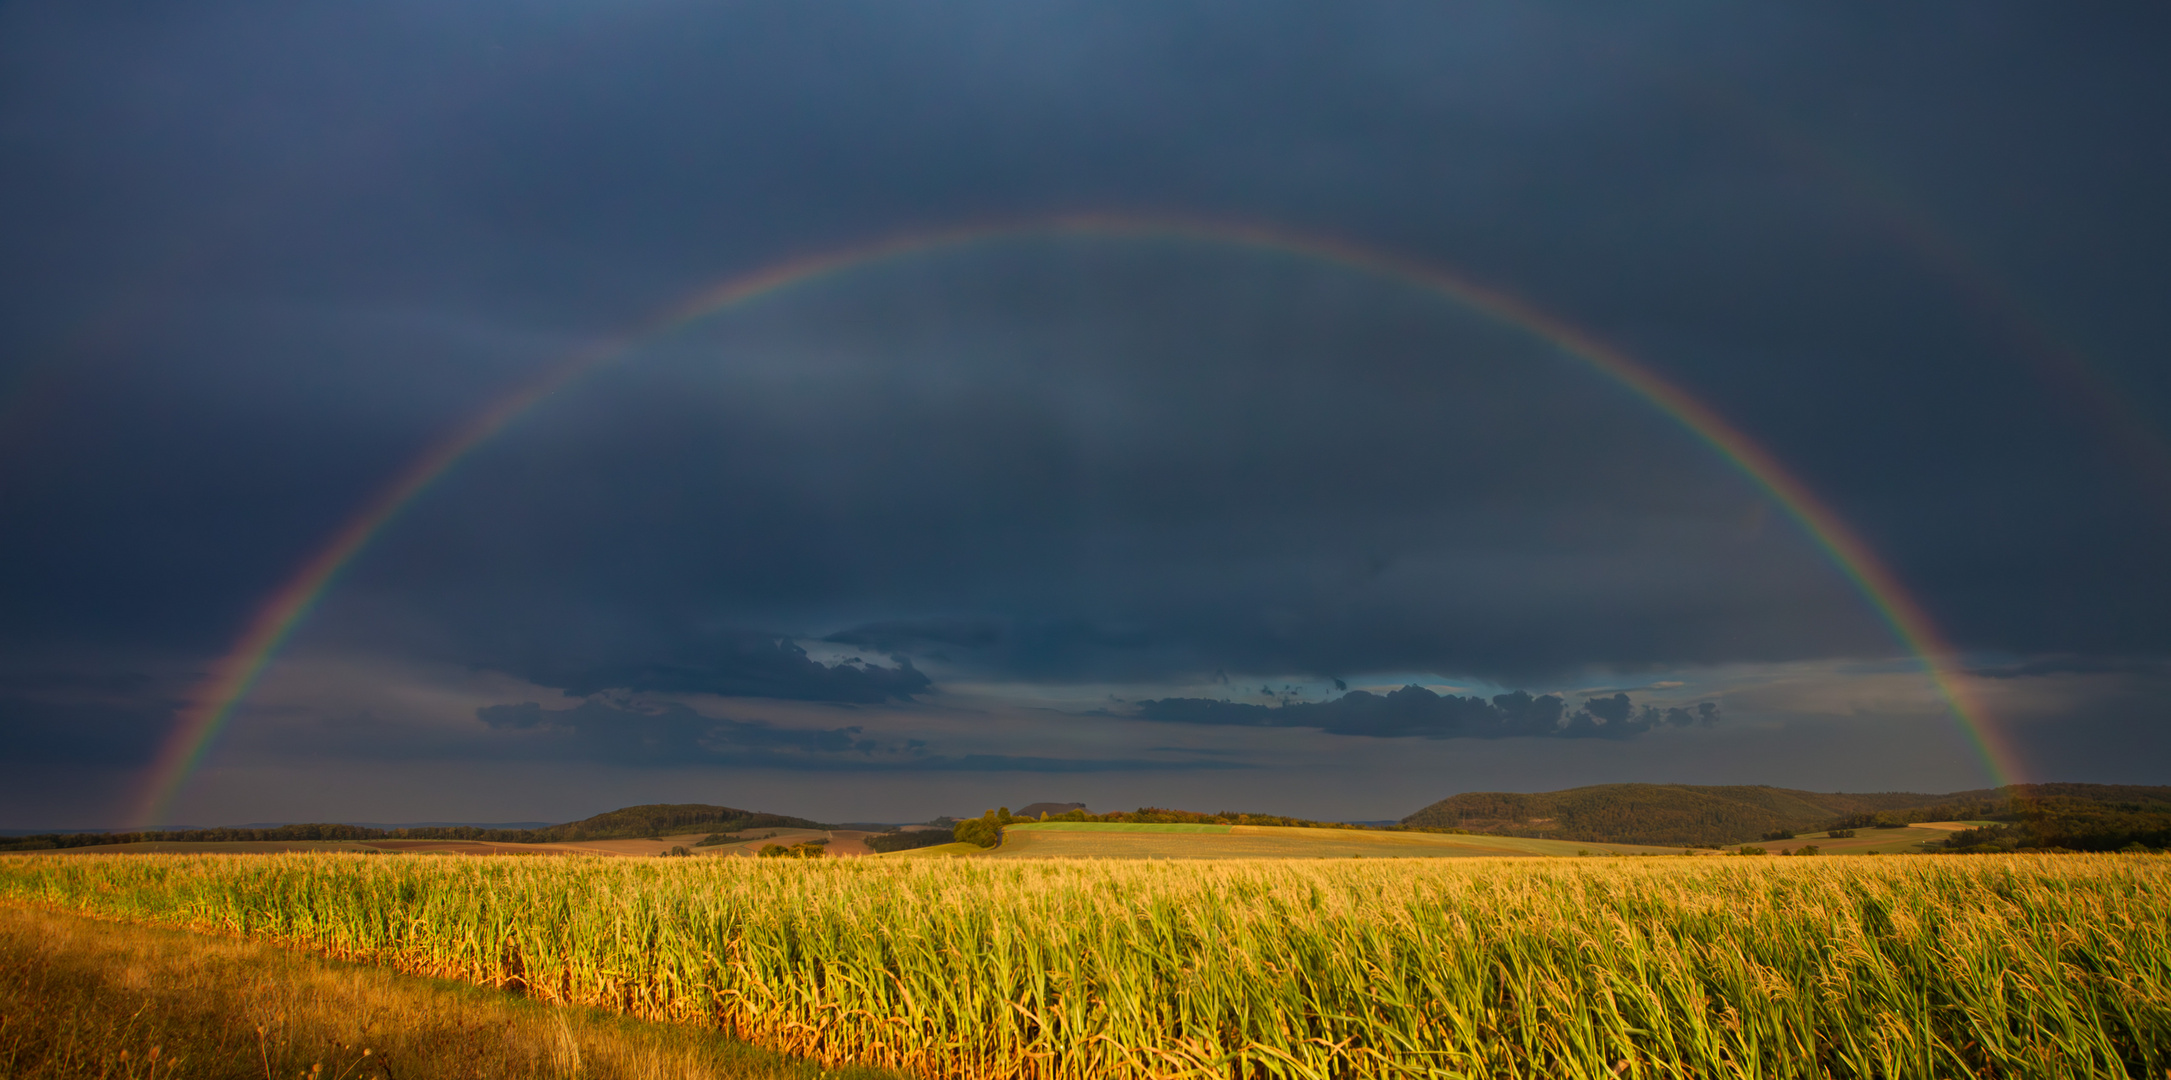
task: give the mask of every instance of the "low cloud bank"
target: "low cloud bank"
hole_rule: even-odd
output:
[[[579,697],[611,690],[638,692],[688,693],[856,704],[909,700],[932,689],[932,681],[906,658],[898,657],[894,668],[854,659],[834,664],[820,663],[788,637],[756,632],[711,633],[675,645],[663,659],[571,659],[560,657],[533,657],[518,661],[486,664]]]
[[[823,729],[792,729],[761,722],[709,717],[677,702],[653,706],[619,705],[592,699],[570,709],[550,710],[532,702],[481,707],[475,715],[493,730],[539,732],[559,740],[570,756],[624,764],[682,764],[723,760],[775,763],[794,757],[889,756],[918,752],[919,743],[885,744],[866,736],[858,726]]]
[[[1571,712],[1564,698],[1518,691],[1489,699],[1438,694],[1421,686],[1409,685],[1383,695],[1358,690],[1330,700],[1270,706],[1200,698],[1169,698],[1140,702],[1133,715],[1137,718],[1163,722],[1230,726],[1308,728],[1333,734],[1376,737],[1471,738],[1537,737],[1550,738],[1630,738],[1660,727],[1711,726],[1720,718],[1718,706],[1707,701],[1692,707],[1635,706],[1626,693],[1590,698]]]
[[[2160,676],[2171,675],[2171,658],[2140,656],[2085,656],[2068,654],[2034,658],[2005,664],[1972,668],[1968,673],[1978,677],[1997,679],[2014,679],[2062,675],[2129,675]]]

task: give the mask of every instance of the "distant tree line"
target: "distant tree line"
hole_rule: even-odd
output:
[[[1460,828],[1403,825],[1374,826],[1343,822],[1320,821],[1287,816],[1228,811],[1208,813],[1145,806],[1134,811],[1093,814],[1080,809],[1052,815],[1044,813],[1036,818],[1013,815],[1006,806],[984,811],[982,817],[956,822],[952,828],[955,841],[973,843],[982,847],[993,847],[1000,843],[1002,829],[1013,824],[1043,822],[1085,822],[1143,824],[1212,824],[1441,833],[1466,833]]]
[[[269,828],[217,828],[186,830],[97,833],[48,834],[0,839],[0,850],[49,850],[158,841],[191,843],[251,841],[351,841],[398,838],[441,838],[409,835],[426,832],[452,832],[447,828],[386,830],[342,824],[320,823],[316,824],[293,824]],[[475,833],[507,831],[468,828],[463,831]]]
[[[1955,795],[1936,803],[1899,810],[1846,816],[1829,822],[1829,828],[1846,832],[1859,828],[1893,829],[1924,821],[1983,821],[1991,824],[1957,832],[1932,846],[1932,850],[1957,853],[2154,850],[2171,847],[2171,788],[2122,785],[2030,784]]]
[[[1954,833],[1942,842],[1942,849],[1951,853],[1991,853],[2007,851],[2073,852],[2156,851],[2171,847],[2171,806],[2151,801],[2097,802],[2060,796],[2015,800],[2003,813],[1979,815],[1975,820],[1993,820],[1994,824]]]
[[[750,840],[765,840],[775,837],[778,833],[771,831],[758,836],[746,836],[739,833],[714,833],[696,842],[694,846],[714,846],[738,843]]]

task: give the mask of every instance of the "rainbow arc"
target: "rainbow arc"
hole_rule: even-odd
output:
[[[409,506],[468,456],[540,403],[592,374],[628,359],[645,345],[711,317],[800,286],[876,265],[974,245],[1052,236],[1179,241],[1321,261],[1419,288],[1538,338],[1633,391],[1698,437],[1777,503],[1853,584],[1918,661],[1973,744],[1990,779],[2002,786],[2017,777],[2013,755],[1955,665],[1958,653],[1902,582],[1845,520],[1760,445],[1703,402],[1617,349],[1521,299],[1435,265],[1332,237],[1264,225],[1112,214],[1062,216],[911,233],[787,261],[724,279],[622,335],[572,353],[520,389],[494,402],[421,454],[358,510],[255,611],[243,633],[193,693],[150,771],[134,820],[141,825],[158,823],[278,651],[350,564]]]

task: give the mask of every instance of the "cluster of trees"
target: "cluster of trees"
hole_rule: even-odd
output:
[[[1012,824],[1045,821],[1091,822],[1098,821],[1145,821],[1170,822],[1204,820],[1207,816],[1185,812],[1144,809],[1138,812],[1177,816],[1146,818],[1120,813],[1100,815],[1087,814],[1083,809],[1074,809],[1058,815],[1043,813],[1037,817],[1014,816],[1006,806],[985,811],[981,817],[956,822],[951,828],[953,842],[968,842],[984,848],[992,848],[1000,843],[1002,829]]]
[[[1828,831],[1843,831],[1852,834],[1857,828],[1900,829],[1915,821],[1934,821],[1976,819],[1995,811],[1996,805],[1985,803],[1939,804],[1912,810],[1849,815],[1834,819],[1826,825]]]
[[[863,842],[872,850],[878,853],[909,850],[956,842],[954,828],[928,828],[914,831],[892,830],[867,836]]]
[[[773,831],[758,837],[750,837],[735,833],[713,833],[698,842],[693,846],[712,846],[742,842],[751,839],[768,839],[778,835]]]
[[[1027,820],[1013,817],[1005,807],[985,812],[980,818],[961,820],[952,829],[954,841],[969,843],[985,848],[991,848],[1000,844],[1002,828],[1017,821]]]
[[[825,837],[793,844],[788,846],[779,844],[766,844],[757,853],[758,857],[775,858],[821,858],[827,854],[826,846],[829,842]]]

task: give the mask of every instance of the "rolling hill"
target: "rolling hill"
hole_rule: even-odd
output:
[[[700,831],[729,833],[747,829],[782,828],[822,830],[829,826],[806,819],[704,804],[646,804],[603,813],[582,820],[522,832],[519,842],[555,842],[633,838]]]
[[[2040,804],[2092,804],[2136,807],[2136,813],[2171,813],[2171,787],[2136,787],[2132,784],[2026,784],[1932,795],[1913,790],[1847,794],[1842,791],[1795,791],[1778,787],[1702,787],[1698,784],[1600,784],[1557,791],[1470,791],[1445,798],[1401,820],[1404,825],[1452,828],[1516,837],[1599,843],[1742,843],[1782,829],[1797,832],[1835,826],[1871,826],[1946,819],[2018,819]]]
[[[1827,794],[1759,786],[1706,786],[1659,784],[1611,784],[1540,793],[1475,792],[1461,794],[1436,802],[1403,819],[1405,825],[1457,828],[1500,835],[1591,841],[1660,844],[1722,844],[1758,837],[1769,831],[1810,829],[1842,817],[1905,810],[1946,800],[1945,796],[1902,793],[1867,795]]]
[[[1913,821],[2020,818],[2033,806],[2048,802],[2136,807],[2142,813],[2171,812],[2171,787],[2076,784],[2025,785],[1942,794],[1898,792],[1857,794],[1811,792],[1763,786],[1707,786],[1672,784],[1610,784],[1539,793],[1479,792],[1459,794],[1436,802],[1403,819],[1405,825],[1456,828],[1487,834],[1577,841],[1666,845],[1738,843],[1776,831],[1807,831],[1835,826],[1896,825]]]

